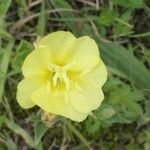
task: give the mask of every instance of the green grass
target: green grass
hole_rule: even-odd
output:
[[[150,129],[149,125],[150,119],[150,30],[150,9],[149,0],[108,0],[104,1],[80,0],[1,0],[0,3],[0,150],[12,150],[29,149],[45,150],[49,149],[56,150],[110,150],[150,150]],[[107,83],[103,87],[105,95],[105,99],[100,107],[82,123],[72,122],[65,118],[58,118],[53,127],[47,127],[41,120],[41,112],[38,107],[28,110],[24,110],[16,103],[16,89],[17,85],[22,78],[21,69],[22,64],[25,58],[33,49],[33,42],[37,40],[41,37],[49,33],[58,30],[69,30],[77,36],[88,35],[95,39],[99,46],[101,57],[107,66],[109,74]]]

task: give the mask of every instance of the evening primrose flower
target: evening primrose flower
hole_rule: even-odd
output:
[[[26,58],[23,64],[22,69],[23,74],[24,78],[19,84],[17,90],[17,100],[21,107],[27,109],[37,105],[46,112],[53,114],[58,115],[64,116],[72,120],[77,121],[83,121],[91,112],[99,107],[104,98],[104,96],[101,88],[106,81],[107,77],[107,73],[106,68],[103,62],[100,57],[98,47],[95,41],[88,36],[84,36],[77,39],[72,33],[63,31],[58,31],[50,34],[44,37],[36,43],[35,50],[30,53]]]

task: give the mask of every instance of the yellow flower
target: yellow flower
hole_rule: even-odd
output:
[[[18,85],[17,96],[17,101],[23,108],[27,109],[37,105],[45,111],[54,114],[64,116],[72,120],[77,121],[83,121],[91,112],[99,107],[104,97],[101,87],[106,81],[107,77],[107,73],[106,68],[104,64],[100,58],[99,53],[98,47],[94,40],[88,36],[84,36],[79,38],[74,37],[73,33],[62,31],[57,31],[59,32],[54,32],[44,37],[36,43],[36,47],[34,51],[29,54],[26,58],[22,67],[24,78]]]

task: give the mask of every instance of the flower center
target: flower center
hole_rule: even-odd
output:
[[[52,78],[53,84],[55,87],[58,83],[63,82],[65,83],[65,86],[68,91],[70,87],[70,81],[67,75],[67,71],[73,66],[70,64],[63,66],[62,67],[55,64],[49,64],[48,67],[49,70],[53,72],[53,77]]]

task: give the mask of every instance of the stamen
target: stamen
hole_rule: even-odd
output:
[[[68,77],[67,76],[66,71],[63,75],[64,83],[65,81],[67,91],[69,91],[70,86],[70,82]]]
[[[57,65],[53,64],[50,64],[49,63],[48,68],[51,72],[52,70],[54,74],[52,81],[53,79],[53,85],[56,86],[58,82],[58,78],[60,82],[64,82],[66,87],[67,92],[68,91],[70,86],[70,82],[68,77],[67,74],[67,70],[69,70],[72,66],[72,64],[67,65],[63,67],[61,67]]]
[[[56,72],[53,78],[53,85],[56,86],[57,82],[57,80],[59,77],[57,73],[58,72]]]

